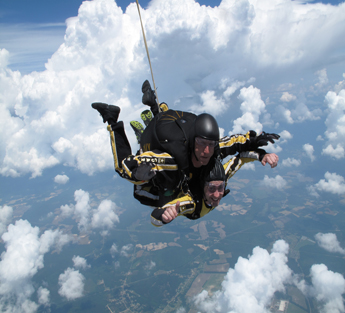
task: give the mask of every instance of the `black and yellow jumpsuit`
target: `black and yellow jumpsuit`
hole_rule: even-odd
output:
[[[196,219],[200,218],[204,216],[210,212],[215,208],[205,203],[204,197],[200,195],[198,196],[194,195],[193,196],[189,190],[187,193],[181,192],[180,193],[177,198],[162,206],[154,209],[151,214],[151,222],[154,226],[158,227],[162,226],[167,223],[163,222],[162,217],[163,214],[166,209],[171,206],[175,206],[177,202],[180,202],[180,206],[178,216],[184,216],[190,219]],[[227,162],[223,166],[225,171],[226,177],[226,185],[229,179],[245,164],[253,161],[262,159],[266,152],[263,150],[259,150],[256,152],[244,152],[232,158]]]
[[[178,188],[176,188],[180,180],[179,176],[178,167],[173,157],[167,153],[156,150],[144,152],[133,156],[124,128],[123,122],[121,121],[114,124],[106,126],[110,134],[110,138],[114,161],[115,171],[123,178],[134,184],[134,197],[143,204],[156,207],[164,204],[170,201],[176,197],[178,193]],[[142,163],[153,163],[153,168],[151,169],[157,173],[152,179],[144,181],[135,178],[135,173],[137,169]]]
[[[121,121],[107,127],[110,134],[111,144],[114,160],[115,171],[123,178],[134,184],[134,197],[143,204],[155,207],[160,207],[174,199],[178,196],[182,188],[181,183],[181,173],[175,160],[170,154],[156,150],[143,152],[141,154],[133,155],[124,129],[123,122]],[[233,155],[239,152],[243,152],[250,151],[253,145],[252,142],[256,135],[255,131],[250,131],[245,135],[238,134],[221,138],[219,142],[219,150],[222,160],[229,155]],[[135,172],[142,162],[153,162],[153,169],[157,173],[150,181],[140,181],[135,178]],[[194,175],[200,173],[201,168],[194,169]],[[186,179],[193,179],[191,171]]]

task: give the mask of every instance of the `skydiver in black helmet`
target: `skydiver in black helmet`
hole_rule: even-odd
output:
[[[152,90],[148,81],[145,81],[142,88],[143,94],[142,102],[151,107],[154,117],[141,136],[140,145],[142,151],[150,151],[155,149],[168,152],[176,161],[178,165],[181,180],[187,180],[191,189],[200,178],[200,171],[203,166],[206,166],[213,157],[219,157],[223,159],[228,156],[247,151],[254,151],[262,146],[266,146],[269,142],[274,143],[280,136],[276,134],[269,134],[264,132],[258,136],[255,131],[250,131],[245,135],[238,134],[238,135],[227,136],[220,139],[218,123],[212,115],[205,113],[198,115],[187,112],[173,110],[157,113],[158,107],[154,91]],[[267,160],[272,167],[276,167],[276,163],[271,157]],[[260,162],[264,157],[266,152],[261,149]]]
[[[198,183],[203,167],[207,165],[212,157],[218,157],[222,159],[227,156],[239,152],[257,150],[259,146],[267,145],[268,141],[273,142],[280,137],[274,134],[264,134],[257,136],[253,130],[244,135],[235,135],[219,139],[219,130],[217,122],[211,114],[203,113],[198,116],[188,112],[169,110],[156,114],[145,130],[141,137],[141,154],[132,155],[130,146],[124,130],[123,122],[117,122],[120,111],[119,107],[102,103],[93,103],[92,107],[98,111],[103,118],[103,123],[108,122],[108,129],[110,133],[115,166],[115,170],[124,178],[135,184],[135,196],[141,203],[149,205],[160,206],[175,198],[182,188],[190,189],[194,194],[198,189]],[[259,156],[260,161],[266,160],[274,168],[278,160],[274,158],[265,156],[266,152],[262,149]],[[153,93],[152,89],[145,88],[145,92],[149,91]],[[149,104],[144,98],[144,92],[143,100],[144,104]],[[152,185],[157,189],[152,192]]]
[[[200,173],[199,180],[195,180],[194,188],[180,189],[176,188],[176,192],[167,196],[163,193],[161,188],[157,184],[167,185],[167,181],[171,180],[169,184],[177,176],[177,165],[174,159],[168,154],[164,152],[154,151],[145,152],[135,156],[131,155],[131,149],[124,130],[123,123],[117,121],[121,108],[101,103],[95,103],[91,105],[101,113],[104,122],[108,122],[107,128],[110,133],[111,143],[114,159],[115,169],[120,176],[134,183],[134,195],[141,203],[155,208],[151,214],[151,223],[155,226],[159,227],[169,223],[174,220],[177,216],[184,216],[190,219],[197,219],[203,217],[217,207],[221,199],[230,191],[225,189],[228,181],[240,168],[243,164],[260,159],[260,155],[265,154],[262,162],[267,162],[272,165],[278,161],[278,157],[274,154],[267,154],[263,151],[259,151],[243,152],[234,157],[223,165],[219,158],[211,158],[207,165],[200,167]],[[152,165],[146,163],[146,159],[152,160],[154,154],[157,163],[154,167],[154,176],[151,170]]]

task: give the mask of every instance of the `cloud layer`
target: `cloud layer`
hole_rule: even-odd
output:
[[[278,291],[285,292],[285,287],[291,284],[296,285],[305,295],[316,299],[321,313],[331,312],[338,313],[344,312],[344,304],[342,296],[345,292],[345,279],[341,274],[330,271],[324,264],[315,264],[310,268],[311,284],[309,284],[304,280],[300,280],[298,276],[294,274],[287,264],[288,259],[287,256],[289,248],[288,244],[284,240],[279,240],[274,243],[271,253],[266,250],[259,247],[254,248],[251,255],[246,258],[239,257],[233,269],[231,267],[223,281],[221,290],[217,291],[210,297],[205,289],[193,299],[195,303],[201,312],[216,313],[230,312],[235,313],[244,313],[249,312],[266,313],[270,312],[269,307],[273,299],[274,293]]]
[[[0,279],[1,283],[0,288],[0,309],[4,312],[35,312],[39,305],[31,300],[30,300],[35,291],[35,289],[31,280],[38,270],[44,267],[44,255],[53,247],[60,249],[66,244],[71,241],[71,237],[58,230],[47,230],[39,237],[39,227],[32,227],[28,221],[24,220],[18,220],[14,224],[10,224],[7,231],[2,236],[6,249],[1,255],[0,268]],[[46,289],[41,289],[38,293],[39,303],[45,305],[48,303],[49,293]]]
[[[299,283],[298,286],[305,295],[313,297],[317,300],[319,305],[320,313],[330,313],[328,312],[340,313],[345,311],[343,296],[342,296],[345,292],[345,282],[344,278],[341,274],[328,270],[327,266],[323,264],[315,264],[310,268],[310,273],[312,284],[308,286],[304,280]]]
[[[78,225],[78,229],[82,232],[87,232],[93,229],[101,229],[101,234],[106,235],[110,229],[112,229],[115,225],[115,223],[119,223],[119,218],[116,212],[117,208],[115,203],[110,200],[103,200],[97,208],[98,209],[92,209],[90,203],[90,197],[89,193],[84,191],[84,190],[75,190],[74,197],[76,204],[62,205],[60,208],[62,217],[72,217],[76,219]]]
[[[232,312],[241,313],[248,312],[267,313],[266,308],[270,303],[275,292],[279,291],[283,292],[285,289],[284,285],[292,280],[292,272],[287,265],[287,261],[288,245],[283,241],[277,241],[274,245],[271,254],[266,250],[259,247],[253,248],[253,253],[248,259],[240,257],[237,262],[234,268],[229,270],[222,284],[222,290],[217,292],[211,297],[208,296],[206,291],[204,291],[196,297],[195,302],[201,308],[203,312]]]
[[[5,248],[1,255],[0,266],[0,312],[18,312],[35,313],[40,306],[50,307],[50,291],[46,285],[42,286],[33,283],[33,278],[44,266],[44,255],[53,250],[60,253],[66,244],[77,241],[73,235],[64,233],[58,229],[47,229],[41,235],[39,227],[33,227],[29,221],[21,219],[9,224],[12,217],[12,208],[8,206],[0,207],[0,225],[3,233],[1,238]],[[63,206],[69,216],[75,216],[80,231],[84,234],[94,229],[101,229],[101,234],[105,236],[119,219],[115,212],[116,208],[115,204],[109,200],[103,200],[96,209],[91,209],[89,194],[78,189],[75,193],[76,205]],[[59,277],[57,283],[59,287],[58,293],[69,301],[84,296],[84,276],[79,270],[87,270],[91,268],[86,259],[78,255],[74,255],[72,259],[74,268],[68,267]],[[127,256],[133,245],[122,246],[121,255]],[[37,303],[33,301],[34,295],[37,299]],[[116,250],[116,244],[112,250]]]
[[[279,107],[272,106],[270,97],[262,99],[262,92],[255,84],[255,77],[260,77],[260,88],[265,88],[282,74],[287,79],[297,72],[307,80],[309,67],[334,62],[338,52],[343,49],[345,3],[335,6],[275,0],[269,4],[264,1],[236,1],[224,0],[215,8],[201,6],[193,0],[152,1],[142,14],[155,73],[159,84],[159,94],[174,107],[192,110],[197,113],[212,110],[216,116],[231,116],[234,123],[227,128],[233,132],[243,132],[251,128],[260,132],[265,125],[310,121],[319,119],[322,114],[322,108],[308,108],[305,91],[291,91],[294,85],[275,86]],[[120,117],[126,124],[142,111],[140,86],[150,76],[135,3],[130,3],[125,13],[111,0],[83,1],[77,17],[68,19],[64,42],[46,63],[45,70],[24,75],[7,67],[10,54],[3,48],[0,53],[1,66],[0,71],[0,175],[15,177],[26,174],[36,177],[42,174],[45,169],[61,164],[78,168],[81,172],[89,174],[110,169],[113,165],[108,136],[97,113],[89,107],[92,102],[101,101],[118,105],[122,110]],[[344,158],[343,106],[344,92],[343,85],[340,81],[336,88],[327,94],[326,145],[322,153],[337,158]],[[315,93],[329,87],[329,73],[324,66],[314,73],[318,81],[313,85]],[[128,129],[131,142],[135,146],[135,135]],[[315,29],[319,29],[317,39],[313,35]],[[262,77],[263,72],[267,73],[267,78]],[[309,148],[306,153],[311,157]]]

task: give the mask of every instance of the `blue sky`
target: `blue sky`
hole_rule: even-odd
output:
[[[34,0],[30,1],[20,0],[7,1],[1,0],[0,12],[1,22],[4,23],[53,23],[64,22],[69,17],[76,16],[80,5],[84,1],[76,0],[49,1],[39,0]],[[220,4],[220,0],[200,0],[198,3],[214,7]],[[134,2],[132,1],[126,0],[115,1],[124,11],[130,2]],[[148,0],[141,0],[139,3],[145,9],[149,2]]]
[[[84,1],[76,0],[47,1],[41,0],[33,0],[29,1],[21,0],[14,0],[10,1],[0,0],[0,15],[1,23],[55,23],[64,22],[69,17],[77,15],[79,6]],[[213,7],[219,5],[220,0],[201,0],[197,1],[202,5],[205,5]],[[330,0],[328,1],[311,1],[314,3],[318,2],[335,5],[344,2],[340,0]],[[131,1],[118,0],[117,3],[124,11]],[[144,9],[150,1],[142,0],[138,2]]]

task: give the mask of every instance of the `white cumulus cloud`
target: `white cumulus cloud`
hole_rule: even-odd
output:
[[[278,175],[275,176],[277,177],[269,177],[266,175],[265,174],[263,181],[264,185],[270,188],[275,189],[282,190],[287,186],[287,182],[286,181],[282,176]]]
[[[344,147],[345,137],[345,89],[341,89],[338,93],[331,91],[328,92],[325,98],[328,108],[328,115],[325,122],[327,129],[325,132],[325,136],[327,139],[327,146],[323,150],[323,154],[331,156],[338,159],[345,157]]]
[[[38,309],[38,304],[30,300],[35,290],[32,280],[33,276],[38,272],[38,270],[44,267],[44,255],[53,247],[59,249],[69,241],[67,237],[63,235],[61,231],[57,230],[47,230],[39,237],[39,227],[32,227],[30,223],[26,220],[18,220],[14,224],[10,224],[7,231],[2,236],[5,246],[5,251],[1,254],[0,269],[0,308],[2,312],[34,312]]]
[[[290,102],[296,100],[297,97],[295,95],[291,94],[288,92],[283,92],[282,96],[281,96],[280,100],[284,102]]]
[[[301,165],[301,161],[297,159],[291,158],[287,158],[282,161],[282,166],[289,167],[297,167]]]
[[[307,297],[311,297],[317,301],[321,313],[340,313],[344,312],[344,302],[342,296],[345,292],[345,279],[341,274],[330,271],[324,264],[313,264],[310,270],[311,286],[304,280],[300,280],[299,276],[293,273],[287,264],[288,258],[289,245],[283,240],[279,240],[274,243],[270,253],[265,249],[258,247],[254,248],[251,255],[247,258],[239,257],[234,267],[229,269],[219,290],[210,295],[205,289],[201,293],[194,297],[194,301],[200,312],[215,313],[245,313],[249,312],[262,313],[266,313],[270,312],[269,308],[276,292],[285,292],[285,288],[292,284],[297,286]]]
[[[245,85],[245,82],[237,81],[233,82],[232,82],[230,86],[226,87],[226,89],[223,93],[223,95],[225,99],[229,99],[237,90]]]
[[[244,87],[242,88],[238,97],[242,102],[240,107],[242,112],[242,116],[234,121],[234,125],[233,127],[232,134],[245,133],[249,130],[253,130],[259,133],[262,131],[262,125],[259,121],[260,115],[265,112],[266,104],[262,101],[260,91],[259,89],[252,86],[248,87],[248,88]]]
[[[313,153],[314,153],[314,147],[310,144],[308,143],[303,145],[303,149],[308,157],[309,157],[311,161],[314,161],[315,159],[315,157]]]
[[[310,186],[310,191],[316,195],[318,195],[316,191],[329,192],[333,194],[336,194],[341,195],[345,193],[345,181],[343,177],[335,173],[326,172],[324,176],[325,178],[326,179],[321,179],[319,182],[314,185]]]
[[[72,215],[74,211],[74,205],[72,204],[68,205],[63,205],[60,207],[61,213],[63,217],[68,217]]]
[[[289,132],[287,130],[283,130],[283,131],[279,133],[280,137],[279,142],[280,144],[285,143],[289,140],[293,138],[293,135]]]
[[[87,264],[87,260],[85,258],[78,256],[73,256],[72,260],[74,264],[74,266],[75,268],[86,269],[91,267],[91,265]]]
[[[74,196],[76,203],[74,207],[74,214],[76,217],[78,221],[78,227],[80,231],[87,231],[89,226],[90,220],[90,212],[91,208],[89,202],[90,200],[89,193],[84,191],[80,189],[81,190],[76,190]]]
[[[103,200],[98,207],[94,212],[92,217],[91,224],[93,228],[101,228],[108,229],[108,230],[113,228],[115,223],[119,223],[119,218],[117,214],[115,213],[116,209],[116,207],[115,203],[109,200]]]
[[[58,292],[61,296],[66,298],[68,301],[74,300],[83,296],[84,289],[84,285],[85,277],[77,270],[75,270],[71,268],[67,268],[64,273],[60,274],[58,282],[60,286]]]
[[[40,252],[43,253],[47,253],[52,245],[53,246],[58,250],[56,251],[60,252],[61,251],[63,246],[73,241],[73,236],[68,234],[64,234],[62,231],[57,229],[58,230],[47,230],[41,235],[40,240],[41,245],[40,248]]]
[[[287,123],[291,124],[305,122],[303,121],[309,120],[313,121],[315,120],[319,120],[322,113],[321,109],[315,109],[311,111],[305,103],[301,102],[300,102],[293,108],[286,108],[282,106],[278,106],[278,110],[286,121]]]
[[[283,150],[280,146],[281,145],[269,143],[267,144],[269,145],[264,147],[266,152],[269,153],[275,153],[277,154]]]
[[[326,68],[324,68],[316,72],[316,74],[318,77],[318,83],[315,84],[316,87],[320,88],[327,84],[329,80],[328,79],[327,72]]]
[[[113,243],[110,249],[110,253],[113,259],[115,256],[115,255],[118,251],[117,245],[114,243]]]
[[[111,229],[119,222],[119,218],[116,212],[117,207],[116,207],[115,203],[110,200],[103,200],[100,204],[97,209],[92,209],[90,205],[90,197],[89,193],[81,189],[76,190],[74,194],[75,204],[63,205],[60,208],[63,217],[68,217],[73,216],[77,221],[78,225],[78,229],[82,232],[86,232],[92,229],[98,228],[102,228],[104,235]]]
[[[308,285],[304,280],[299,283],[298,286],[305,295],[314,297],[317,301],[320,307],[320,313],[340,313],[345,312],[344,301],[342,296],[345,292],[345,279],[340,273],[336,273],[332,271],[328,270],[327,266],[323,264],[315,264],[310,268],[310,273],[312,284]]]
[[[129,257],[130,256],[129,252],[132,250],[133,246],[132,244],[128,244],[128,245],[123,246],[120,251],[120,255],[125,257]]]
[[[210,297],[205,290],[195,297],[194,301],[200,310],[207,313],[218,312],[232,312],[241,313],[247,312],[266,313],[275,292],[278,291],[284,292],[286,283],[292,282],[292,272],[287,263],[287,255],[289,247],[285,241],[281,240],[274,243],[271,253],[266,250],[259,247],[255,247],[248,259],[240,257],[237,261],[234,268],[230,268],[222,284],[221,290],[216,292]]]
[[[55,182],[59,184],[65,184],[69,181],[69,177],[66,175],[57,175],[56,177],[55,175],[54,182]]]
[[[251,163],[247,163],[242,166],[241,169],[242,170],[248,170],[255,171],[255,165],[252,161]]]
[[[345,249],[341,247],[336,235],[337,234],[331,233],[318,233],[315,235],[315,239],[316,239],[319,246],[327,251],[336,253],[340,253],[345,255]]]
[[[45,306],[49,306],[50,302],[50,292],[47,288],[39,287],[38,291],[37,289],[38,303],[41,305]]]
[[[215,94],[215,91],[208,90],[204,92],[200,95],[200,96],[202,104],[200,105],[195,105],[191,106],[190,110],[195,113],[198,114],[205,112],[210,112],[214,116],[216,116],[222,113],[226,109],[226,105],[223,99],[221,98],[217,98]]]
[[[342,145],[338,143],[335,149],[330,143],[326,148],[324,148],[321,153],[332,157],[336,159],[339,159],[344,158],[345,154],[345,151]]]

